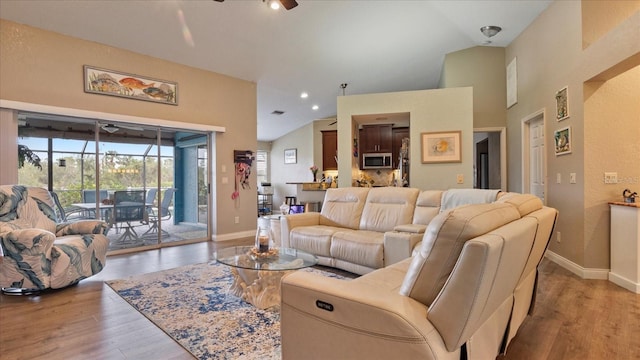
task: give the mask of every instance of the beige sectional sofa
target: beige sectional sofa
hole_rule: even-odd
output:
[[[306,272],[295,272],[283,278],[281,308],[282,359],[495,359],[498,354],[503,353],[525,318],[533,309],[537,280],[537,268],[547,246],[557,217],[557,210],[545,206],[534,195],[507,193],[492,203],[463,205],[440,212],[432,218],[421,237],[422,241],[410,257],[352,280],[341,280]],[[353,246],[352,250],[367,249],[366,242],[381,247],[378,234],[375,240],[363,240],[360,247]],[[313,242],[305,242],[291,234],[292,246],[302,245],[308,248]],[[339,253],[330,253],[332,262]],[[326,195],[330,204],[333,196]],[[336,226],[325,223],[325,227]]]
[[[499,192],[495,190],[455,189],[446,191],[432,190],[421,191],[415,188],[382,187],[378,188],[354,188],[328,188],[320,213],[308,213],[287,215],[281,218],[281,246],[303,250],[319,257],[319,264],[343,269],[358,274],[364,274],[395,263],[411,256],[413,250],[420,241],[429,222],[442,211],[465,204],[489,203],[495,201]]]

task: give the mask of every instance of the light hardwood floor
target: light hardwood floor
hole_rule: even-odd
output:
[[[99,274],[72,287],[35,296],[0,296],[0,359],[193,359],[190,354],[112,291],[103,281],[172,268],[184,265],[211,261],[216,244],[209,242],[109,257],[106,268]],[[506,355],[498,359],[640,359],[640,297],[607,281],[597,280],[583,280],[548,260],[544,260],[541,266],[540,284],[534,315],[526,319],[517,336],[511,344]],[[252,238],[236,242],[225,242],[224,246],[251,243]]]

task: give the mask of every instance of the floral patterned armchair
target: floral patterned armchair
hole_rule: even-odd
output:
[[[107,223],[97,220],[85,220],[59,223],[52,196],[46,189],[16,185],[0,185],[0,272],[0,286],[33,290],[41,290],[49,288],[62,288],[76,283],[101,271],[104,266],[109,242],[106,236]]]

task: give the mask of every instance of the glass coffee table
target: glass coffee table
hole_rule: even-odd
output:
[[[270,256],[260,256],[253,252],[254,246],[238,246],[218,250],[214,255],[216,261],[230,267],[234,280],[229,292],[252,304],[257,308],[264,309],[280,305],[280,281],[283,276],[293,271],[315,265],[319,262],[316,256],[297,249],[285,248],[276,248],[270,252]]]

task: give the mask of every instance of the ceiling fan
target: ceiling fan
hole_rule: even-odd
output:
[[[106,124],[101,124],[101,128],[105,131],[112,134],[116,132],[122,128],[123,129],[127,129],[137,131],[142,131],[145,129],[141,127],[140,127],[125,125],[117,125],[108,123]]]
[[[297,6],[298,4],[296,0],[263,0],[261,1],[266,2],[270,5],[269,6],[275,9],[277,9],[277,7],[274,8],[273,2],[274,3],[280,3],[287,10],[289,10]],[[213,1],[220,2],[224,2],[224,0],[215,0]]]

